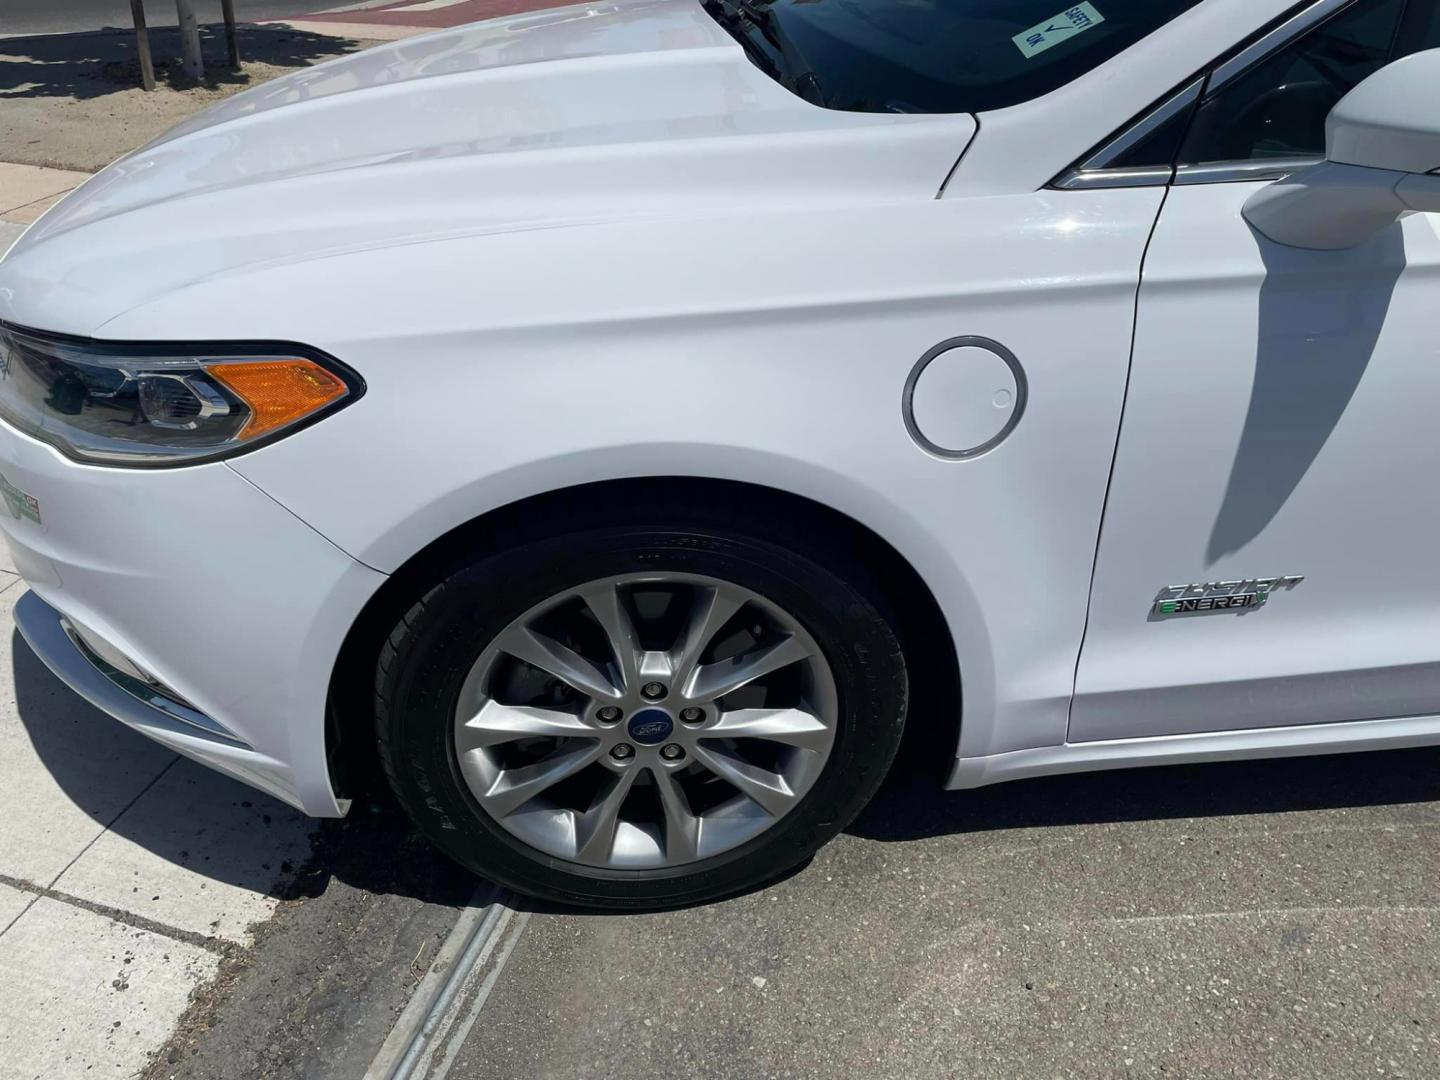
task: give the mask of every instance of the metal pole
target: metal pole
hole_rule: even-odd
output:
[[[204,78],[204,69],[200,43],[198,25],[194,11],[193,0],[176,0],[178,24],[181,37],[184,73],[191,79],[198,81]]]
[[[136,32],[138,57],[140,66],[142,86],[145,91],[153,91],[156,85],[150,44],[143,5],[143,0],[130,0],[133,20]]]
[[[240,70],[241,64],[238,43],[234,10],[234,0],[222,0],[222,10],[226,34],[229,64],[232,70]]]

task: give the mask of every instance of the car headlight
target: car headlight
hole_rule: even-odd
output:
[[[359,376],[328,356],[290,344],[146,344],[112,343],[45,334],[0,323],[0,418],[81,462],[120,466],[155,466],[185,464],[244,451],[317,419],[361,396],[365,387]]]

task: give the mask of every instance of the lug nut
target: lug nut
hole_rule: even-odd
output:
[[[682,709],[680,715],[680,719],[684,722],[693,724],[701,722],[704,718],[704,713],[703,709],[693,706]]]
[[[641,689],[641,693],[646,699],[654,701],[663,698],[667,692],[666,688],[662,683],[656,682],[651,682],[644,685]]]
[[[634,755],[634,751],[633,747],[625,743],[621,743],[614,746],[610,751],[611,755],[614,759],[622,761],[630,759]]]
[[[672,743],[666,745],[661,749],[660,754],[662,758],[668,761],[677,761],[684,756],[684,750],[680,745]]]
[[[598,719],[606,723],[613,723],[621,719],[622,711],[620,708],[613,706],[606,706],[599,709],[596,714]]]

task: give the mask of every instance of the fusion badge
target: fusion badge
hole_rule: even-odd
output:
[[[1290,591],[1304,580],[1303,576],[1289,576],[1167,586],[1160,591],[1152,604],[1151,618],[1167,618],[1172,616],[1250,610],[1264,605],[1272,594],[1282,589]]]

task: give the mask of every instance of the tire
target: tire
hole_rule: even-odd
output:
[[[906,663],[880,594],[861,569],[797,530],[671,509],[631,514],[638,524],[614,524],[545,537],[514,549],[478,557],[427,589],[388,635],[376,672],[376,726],[381,763],[402,806],[439,849],[476,873],[522,894],[564,904],[615,909],[663,909],[732,895],[772,881],[806,860],[855,817],[879,787],[900,743],[907,705]],[[622,674],[621,648],[607,645],[614,662],[576,670],[608,672],[629,713],[608,729],[599,710],[611,699],[580,692],[505,648],[538,626],[561,626],[577,653],[604,654],[584,637],[612,588],[626,621],[615,625],[637,642],[678,611],[679,638],[701,639],[702,606],[743,605],[709,643],[664,654],[698,672],[685,684],[698,696],[726,675],[805,654],[704,706],[680,711],[681,675],[676,667],[673,701],[650,706]],[[493,781],[503,764],[537,758],[541,770],[571,753],[590,762],[517,809],[509,804],[524,793],[509,781]],[[575,714],[587,737],[486,742],[479,750],[456,740],[494,739],[499,719]],[[803,734],[714,740],[733,719],[779,717]],[[732,783],[754,774],[767,779],[749,795]],[[562,597],[583,586],[603,602]],[[506,777],[530,776],[523,764],[504,764]],[[660,611],[659,622],[640,617],[642,602]],[[668,722],[672,744],[650,746]],[[696,730],[682,720],[698,711],[706,715]],[[766,712],[737,712],[748,697]],[[523,695],[543,684],[542,703]]]

